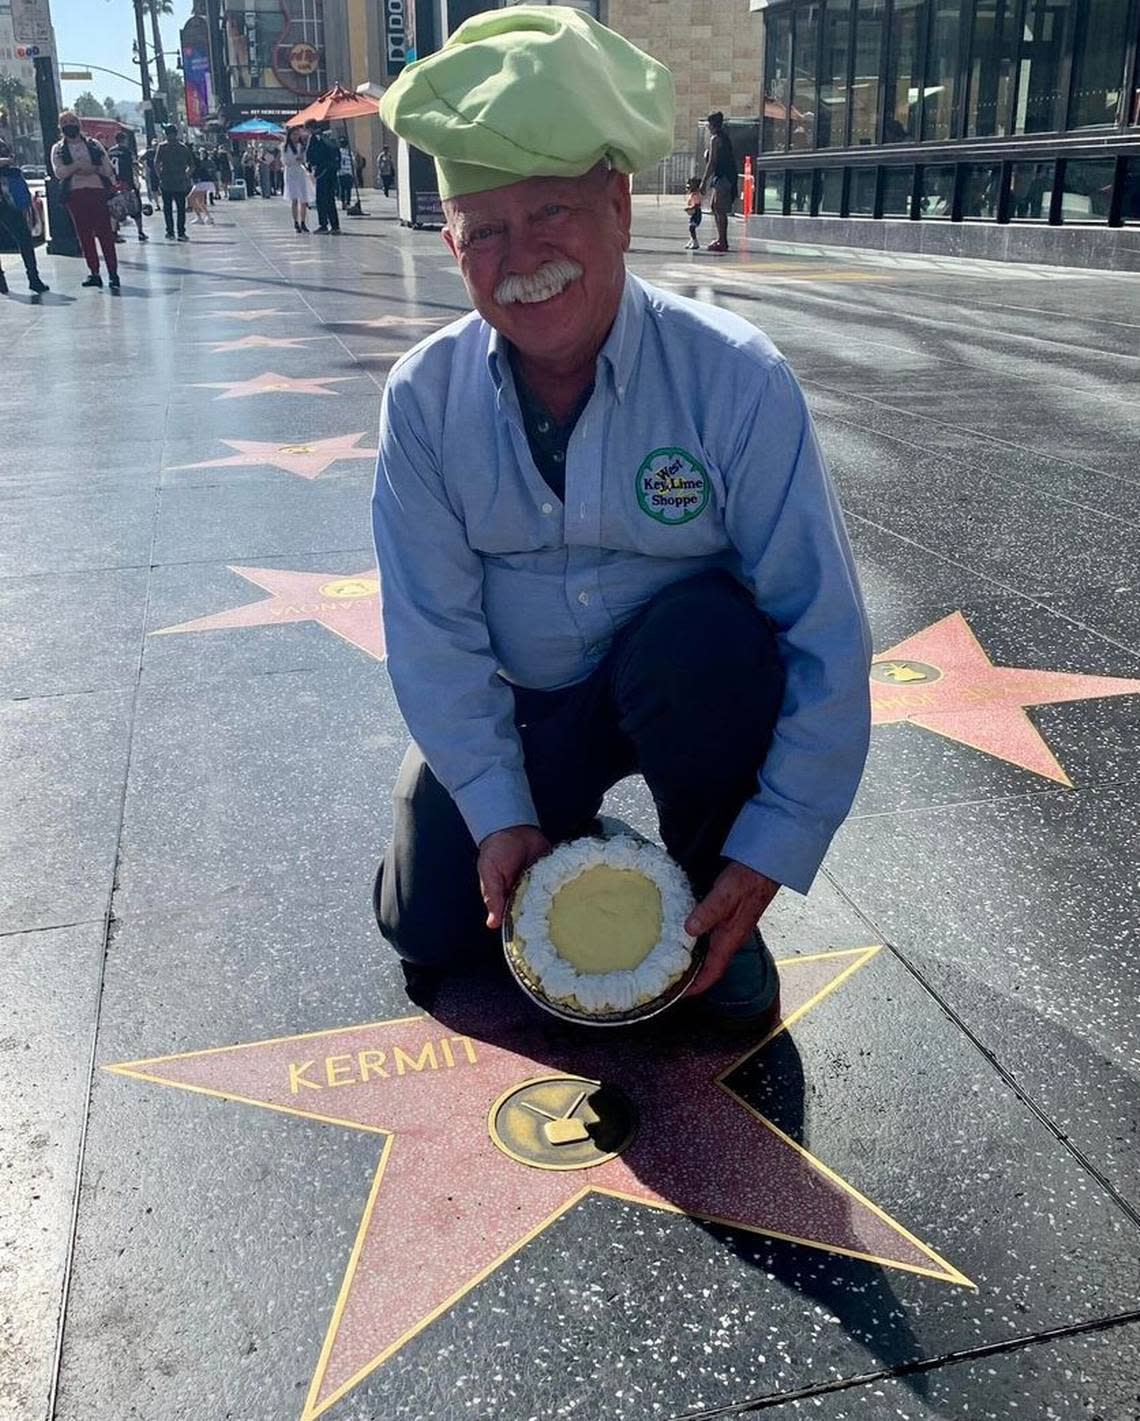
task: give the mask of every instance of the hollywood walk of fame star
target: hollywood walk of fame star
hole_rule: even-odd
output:
[[[249,349],[267,349],[271,348],[290,349],[302,348],[304,344],[329,338],[324,336],[275,338],[257,334],[252,334],[243,338],[218,343],[202,342],[211,345],[212,353],[217,354]]]
[[[591,1033],[554,1036],[511,987],[471,988],[435,1004],[434,1014],[113,1065],[119,1074],[384,1135],[380,1159],[301,1419],[317,1417],[523,1246],[592,1192],[968,1287],[971,1281],[755,1110],[725,1079],[867,964],[879,949],[870,947],[788,959],[779,964],[784,1019],[774,1030],[746,1050],[714,1032],[652,1038]],[[624,1102],[625,1121],[636,1124],[591,1153],[590,1127],[602,1122],[599,1086]],[[540,1085],[561,1087],[569,1105],[542,1109]]]
[[[225,391],[214,398],[218,400],[236,399],[266,394],[290,393],[320,396],[335,396],[340,393],[323,388],[328,384],[363,378],[356,375],[341,377],[288,377],[272,372],[265,372],[261,375],[241,381],[227,382],[191,382],[195,388],[210,388]]]
[[[337,324],[360,329],[388,329],[440,325],[457,318],[458,312],[455,316],[432,317],[428,316],[421,317],[397,315],[386,315],[375,318],[341,322]]]
[[[292,444],[224,439],[219,441],[236,451],[232,456],[169,467],[173,470],[184,470],[229,467],[246,467],[269,466],[310,480],[318,477],[339,460],[376,460],[377,448],[359,448],[356,441],[366,436],[361,432],[331,438]]]
[[[276,309],[260,309],[251,311],[229,311],[225,310],[213,311],[196,316],[191,319],[204,320],[216,320],[220,319],[250,322],[258,320],[295,314]]]
[[[198,300],[211,300],[217,298],[237,299],[269,296],[280,293],[276,288],[261,288],[251,287],[195,293],[191,294],[189,299]]]
[[[158,635],[280,625],[312,621],[376,659],[384,660],[386,652],[379,610],[379,583],[374,567],[352,574],[320,572],[310,573],[277,569],[232,566],[228,569],[271,594],[269,598],[152,632]]]
[[[994,666],[961,612],[955,612],[876,656],[872,666],[872,725],[903,723],[917,726],[1006,761],[1025,770],[1071,788],[1071,782],[1026,712],[1025,707],[1140,693],[1140,680]]]

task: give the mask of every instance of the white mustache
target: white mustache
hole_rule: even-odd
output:
[[[517,302],[528,304],[543,302],[560,294],[570,283],[583,275],[583,269],[576,263],[566,260],[556,260],[543,264],[534,274],[512,274],[499,283],[494,292],[496,304],[505,305]]]

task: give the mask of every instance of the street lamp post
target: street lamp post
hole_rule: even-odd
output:
[[[141,84],[143,95],[143,107],[146,138],[148,146],[155,141],[155,127],[150,82],[149,68],[147,63],[145,29],[143,13],[143,0],[134,0],[134,5]]]

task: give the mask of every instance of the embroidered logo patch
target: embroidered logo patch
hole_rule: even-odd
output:
[[[642,511],[662,524],[677,525],[692,521],[704,511],[710,496],[710,481],[702,464],[686,451],[677,447],[664,447],[653,450],[640,465],[636,477],[637,498]]]

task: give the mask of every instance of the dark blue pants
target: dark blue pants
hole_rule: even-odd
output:
[[[515,717],[530,787],[543,831],[553,843],[590,833],[605,793],[622,778],[640,772],[654,797],[663,843],[687,872],[699,897],[707,891],[722,866],[721,847],[744,802],[752,796],[782,699],[784,679],[772,627],[744,588],[727,574],[712,571],[669,586],[619,632],[602,664],[584,681],[552,692],[515,688]],[[476,873],[477,848],[458,810],[413,743],[406,756],[395,786],[393,836],[376,878],[374,901],[379,928],[407,963],[443,969],[467,966],[502,952],[497,934],[488,931]]]

